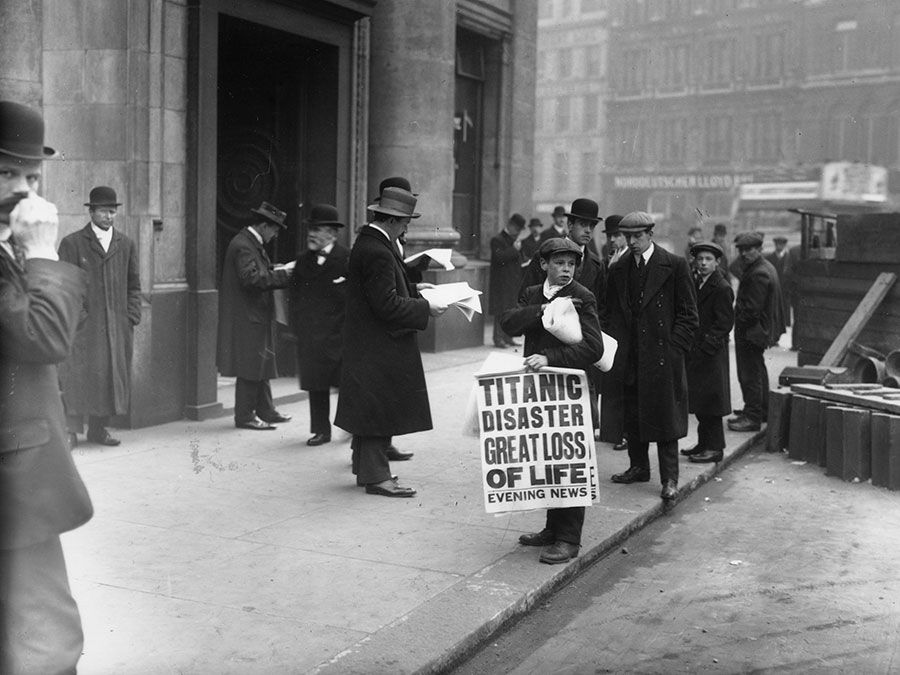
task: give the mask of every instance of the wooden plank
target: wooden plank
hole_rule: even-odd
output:
[[[831,390],[822,385],[800,384],[791,385],[791,392],[806,396],[838,402],[891,413],[900,416],[900,401],[883,398],[880,394],[867,392],[865,394],[861,392],[857,393],[845,390]]]
[[[829,349],[823,357],[819,365],[826,366],[837,366],[844,356],[850,343],[858,338],[866,324],[890,289],[896,279],[896,273],[881,273],[875,281],[837,336]]]

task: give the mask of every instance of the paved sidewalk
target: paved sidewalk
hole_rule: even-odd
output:
[[[349,471],[349,438],[341,432],[331,444],[308,448],[308,410],[292,379],[276,383],[275,393],[291,399],[278,407],[295,418],[271,433],[235,429],[230,416],[202,422],[181,421],[146,429],[116,432],[124,443],[112,449],[84,443],[75,450],[76,460],[95,502],[96,515],[89,524],[63,537],[74,594],[80,605],[85,629],[85,648],[80,673],[404,673],[439,670],[451,663],[499,625],[527,609],[632,532],[662,513],[656,466],[650,483],[627,486],[606,482],[607,475],[627,468],[627,455],[598,445],[601,501],[587,512],[581,556],[567,566],[539,565],[539,549],[518,546],[518,534],[542,528],[544,512],[497,516],[483,513],[477,441],[458,432],[473,374],[490,350],[486,347],[424,355],[435,430],[396,439],[398,447],[417,453],[412,461],[392,464],[402,481],[420,491],[414,499],[391,499],[364,494]],[[682,493],[687,493],[728,462],[717,466],[682,463]],[[768,361],[772,380],[795,358],[787,350],[774,349]],[[743,451],[755,435],[727,433],[729,458]],[[742,400],[735,380],[732,401]]]

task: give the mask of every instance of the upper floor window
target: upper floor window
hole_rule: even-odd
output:
[[[661,85],[661,89],[668,91],[682,91],[687,88],[688,80],[689,56],[689,48],[687,44],[681,44],[677,45],[671,45],[666,47],[663,62],[663,76]]]
[[[602,59],[603,54],[601,45],[591,45],[584,48],[585,72],[585,78],[594,79],[604,76],[603,70]]]
[[[712,161],[727,161],[731,159],[732,153],[732,121],[729,115],[714,115],[706,118],[704,132],[704,151],[705,159]]]
[[[625,94],[634,94],[643,92],[647,84],[647,67],[648,57],[647,50],[642,48],[624,50],[621,59],[621,70],[620,72],[621,92]]]
[[[573,72],[573,50],[570,48],[565,48],[557,51],[558,66],[557,71],[559,79],[563,79],[571,77]]]
[[[587,131],[597,129],[599,118],[599,97],[595,94],[588,94],[583,97],[583,129]]]
[[[781,120],[778,112],[764,112],[752,115],[750,127],[750,149],[752,158],[758,160],[780,160],[782,155],[781,138]]]
[[[686,159],[687,139],[687,124],[685,118],[670,118],[662,120],[660,133],[661,137],[660,154],[661,161],[668,163],[677,163],[682,162]]]
[[[734,62],[735,44],[733,39],[726,38],[712,40],[706,44],[704,51],[705,55],[703,66],[702,80],[704,88],[724,88],[729,86],[733,83],[734,75]]]
[[[570,99],[567,97],[561,97],[556,100],[556,123],[555,127],[557,132],[561,132],[568,131],[570,127]]]
[[[581,12],[584,14],[601,12],[606,9],[607,4],[606,0],[581,0]]]
[[[785,71],[785,34],[780,33],[764,33],[753,36],[752,43],[752,54],[749,66],[749,78],[752,83],[764,83],[777,82],[781,80]]]

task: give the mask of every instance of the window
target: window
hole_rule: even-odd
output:
[[[732,153],[732,121],[730,116],[724,115],[706,117],[704,137],[705,141],[704,154],[706,160],[715,161],[727,161],[731,159]]]
[[[554,195],[562,195],[568,191],[569,181],[566,153],[556,153],[554,156],[554,164],[553,168],[554,178]]]
[[[598,13],[606,9],[606,0],[581,0],[581,11],[583,14]]]
[[[780,81],[784,74],[784,65],[785,37],[783,33],[770,33],[754,35],[749,77],[751,82],[758,83],[771,83]]]
[[[705,56],[702,77],[704,88],[723,88],[730,87],[734,78],[734,52],[735,44],[733,39],[716,39],[708,43],[705,48]]]
[[[568,131],[570,127],[570,99],[567,97],[563,97],[556,99],[556,121],[555,128],[557,132],[561,132]]]
[[[584,48],[585,77],[589,79],[596,79],[603,76],[602,67],[602,48],[598,45],[596,46],[589,46]]]
[[[670,118],[662,121],[661,136],[660,158],[663,163],[679,163],[684,161],[686,156],[687,136],[687,126],[685,118]]]
[[[598,186],[597,173],[598,175],[597,157],[597,153],[592,151],[582,153],[581,164],[581,184],[580,189],[583,194],[590,194],[596,191]]]
[[[628,94],[636,94],[644,91],[647,83],[647,51],[644,49],[629,49],[624,51],[622,55],[621,84],[621,93]]]
[[[686,89],[688,80],[688,45],[671,45],[665,48],[665,55],[663,67],[664,71],[662,85],[662,89],[669,91],[682,91]]]
[[[561,79],[565,79],[571,77],[572,73],[573,50],[569,48],[557,50],[558,68],[558,77]]]
[[[583,97],[583,111],[582,128],[587,131],[593,130],[597,128],[598,124],[599,97],[595,94],[589,94]]]
[[[751,115],[750,134],[751,155],[753,159],[762,160],[778,160],[782,159],[781,136],[781,122],[779,113],[764,112]]]

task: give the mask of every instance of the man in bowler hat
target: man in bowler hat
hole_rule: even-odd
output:
[[[339,385],[342,348],[342,333],[345,313],[349,250],[337,241],[337,235],[344,225],[340,220],[336,207],[326,204],[313,205],[309,218],[304,223],[307,230],[307,250],[298,257],[289,285],[291,326],[297,342],[300,388],[309,392],[310,430],[313,436],[306,441],[308,446],[317,446],[331,441],[330,405],[330,387]]]
[[[255,217],[254,222],[237,233],[230,242],[224,258],[219,294],[217,365],[221,376],[236,378],[234,421],[237,428],[256,430],[272,430],[275,424],[290,421],[290,416],[281,414],[275,409],[269,380],[277,375],[274,347],[274,328],[275,312],[273,290],[286,287],[295,264],[272,265],[264,246],[285,228],[286,213],[266,201],[251,211]]]
[[[347,304],[343,335],[343,359],[335,425],[351,433],[352,469],[358,486],[364,487],[367,494],[405,498],[416,495],[414,488],[400,485],[389,466],[390,459],[408,459],[412,453],[402,453],[391,444],[393,436],[429,430],[432,424],[426,384],[416,334],[427,327],[429,317],[440,316],[448,307],[421,297],[415,283],[410,280],[396,243],[406,231],[412,218],[421,216],[414,211],[417,199],[410,191],[395,187],[385,187],[377,202],[367,206],[373,220],[361,229],[350,253],[347,286]]]
[[[141,321],[141,291],[137,250],[134,241],[114,226],[120,204],[113,188],[105,186],[92,188],[87,204],[90,221],[85,227],[65,237],[58,246],[60,259],[83,268],[88,276],[87,315],[79,331],[71,354],[61,369],[61,380],[72,439],[82,430],[83,416],[88,416],[87,441],[115,447],[120,441],[110,435],[106,427],[110,416],[128,414],[130,399],[134,327]]]
[[[662,487],[661,498],[667,501],[675,499],[678,485],[678,440],[687,434],[688,398],[685,359],[698,324],[692,279],[687,261],[655,245],[652,239],[654,221],[648,212],[634,212],[624,216],[619,226],[627,241],[630,250],[609,270],[607,303],[608,317],[606,331],[619,342],[612,370],[602,378],[602,415],[601,440],[616,443],[622,439],[623,431],[628,443],[629,469],[610,478],[616,483],[648,482],[650,478],[649,443],[656,441]]]
[[[55,248],[59,224],[56,207],[36,194],[43,160],[56,153],[44,144],[44,125],[40,112],[14,102],[0,101],[0,459],[0,653],[0,673],[74,673],[84,645],[79,611],[70,591],[59,535],[89,521],[93,512],[91,501],[73,461],[66,434],[65,417],[59,390],[57,365],[65,359],[74,340],[87,289],[86,274],[76,266],[60,261]]]
[[[553,210],[551,217],[552,219],[551,226],[544,231],[541,236],[542,242],[555,237],[565,238],[568,233],[567,215],[565,207],[561,205],[557,205]]]

